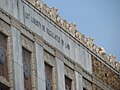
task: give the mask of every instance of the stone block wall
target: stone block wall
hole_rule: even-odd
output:
[[[107,59],[106,61],[93,52],[89,48],[82,44],[73,36],[66,31],[65,31],[52,21],[51,20],[48,16],[46,16],[37,10],[35,6],[30,4],[29,0],[12,0],[10,3],[10,0],[4,0],[0,0],[0,35],[1,34],[5,35],[7,38],[7,54],[8,68],[7,66],[8,72],[8,79],[0,74],[0,86],[0,90],[3,85],[1,85],[2,83],[6,86],[11,90],[24,90],[25,85],[24,78],[24,72],[23,57],[24,55],[22,51],[23,47],[31,53],[29,56],[31,77],[30,76],[31,82],[31,90],[46,90],[46,88],[53,87],[49,89],[56,90],[67,90],[65,89],[72,90],[119,90],[120,86],[120,81],[118,73],[119,68],[118,68],[119,64],[118,63],[114,63],[114,64],[118,69],[112,67],[112,66],[107,63]],[[16,12],[12,13],[14,10],[13,6],[15,5],[15,11]],[[49,79],[50,80],[46,81],[47,74]],[[4,6],[5,7],[1,8],[4,5],[8,5],[8,7]],[[1,72],[3,73],[3,72],[0,68]],[[2,41],[0,37],[1,43]],[[7,8],[10,7],[9,9]],[[25,15],[27,14],[28,16]],[[0,67],[2,66],[1,64]]]
[[[93,75],[97,78],[104,84],[108,85],[109,86],[114,90],[119,90],[120,88],[120,82],[119,75],[117,74],[106,65],[101,62],[102,61],[96,60],[98,59],[93,56],[92,57],[92,63]]]

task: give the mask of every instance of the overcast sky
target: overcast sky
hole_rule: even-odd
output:
[[[62,17],[68,21],[69,22],[71,22],[76,23],[77,27],[77,31],[78,29],[79,31],[87,36],[90,36],[94,38],[94,43],[98,46],[104,47],[106,51],[106,53],[115,55],[117,57],[116,59],[120,61],[120,0],[44,0],[42,1],[48,4],[48,6],[52,7],[52,6],[57,8],[60,15]]]

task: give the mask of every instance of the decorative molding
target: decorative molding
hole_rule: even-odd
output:
[[[64,66],[64,71],[66,76],[73,80],[74,80],[75,75],[74,74],[74,70],[73,70],[69,67],[65,65]]]
[[[26,37],[22,35],[21,38],[23,47],[25,47],[26,48],[32,52],[34,49],[34,45],[32,41]]]
[[[90,42],[85,43],[85,39],[88,37],[84,37],[86,36],[80,33],[80,32],[76,30],[75,33],[75,37],[74,38],[80,43],[87,47],[91,52],[95,54],[103,60],[103,61],[107,63],[113,68],[119,72],[120,70],[120,62],[119,62],[114,59],[112,60],[113,64],[111,66],[110,62],[109,58],[111,56],[105,53],[100,55],[98,52],[99,52],[99,48],[101,47],[96,46],[93,42],[89,41]],[[11,19],[15,18],[13,17],[8,14],[3,10],[0,8],[0,14],[2,14],[3,17],[3,15],[8,19],[3,19],[5,18],[1,17],[0,18],[5,20],[5,22],[10,23],[10,17]],[[21,27],[24,26],[23,24],[19,22],[21,25]],[[64,28],[63,28],[66,32],[68,30]],[[66,22],[63,22],[68,24],[66,20],[64,20]],[[65,27],[67,28],[70,26],[68,25]],[[32,34],[34,32],[28,31]],[[30,0],[25,0],[27,1],[31,4],[29,1]],[[59,27],[61,25],[59,25],[56,23]],[[70,34],[69,31],[68,33]],[[17,27],[16,25],[15,27]]]
[[[10,87],[10,83],[7,81],[5,77],[1,76],[0,77],[0,83],[1,83],[9,87]]]
[[[48,63],[50,65],[54,67],[55,65],[55,60],[54,56],[49,53],[50,52],[44,51],[44,56],[43,54],[44,61]]]
[[[89,37],[87,37],[79,32],[79,31],[76,30],[76,25],[72,23],[68,23],[66,20],[59,16],[58,12],[57,14],[58,9],[53,8],[55,7],[49,8],[46,3],[45,5],[42,1],[36,0],[25,0],[35,7],[41,12],[54,22],[56,24],[60,27],[66,31],[81,43],[85,46],[91,51],[96,54],[109,64],[118,71],[120,71],[120,63],[115,60],[115,58],[112,58],[110,61],[111,55],[106,54],[104,48],[96,46],[93,42],[93,38]],[[104,58],[103,56],[104,54]],[[111,63],[112,61],[112,65]]]

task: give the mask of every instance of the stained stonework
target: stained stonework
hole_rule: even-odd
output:
[[[72,84],[72,80],[66,76],[65,77],[65,90],[73,90],[71,88]]]
[[[6,80],[10,79],[8,77],[8,67],[7,54],[7,37],[0,32],[0,76],[2,76],[6,78]]]
[[[45,76],[46,80],[46,90],[56,90],[56,79],[55,66],[55,60],[54,56],[49,53],[50,52],[44,51],[43,58],[44,56],[45,68],[45,74],[46,78]]]
[[[75,77],[74,70],[73,70],[69,67],[66,65],[64,65],[64,69],[65,77],[65,89],[68,90],[76,90],[74,89],[74,85],[75,81],[74,83]]]
[[[45,51],[44,54],[44,61],[51,65],[51,66],[55,66],[55,61],[53,56],[49,53]]]
[[[84,35],[80,33],[75,29],[75,25],[72,23],[67,23],[67,21],[61,18],[59,15],[55,18],[56,14],[57,15],[55,7],[50,8],[45,4],[36,0],[0,0],[0,46],[1,50],[0,57],[0,90],[8,90],[2,87],[7,86],[11,90],[25,90],[25,89],[29,90],[120,90],[120,78],[117,74],[120,68],[120,63],[115,61],[113,56],[107,55],[102,47],[98,47],[93,43],[93,39]],[[92,57],[91,59],[92,54],[96,56],[96,58]],[[99,57],[99,60],[95,59]],[[5,48],[5,53],[3,52]]]
[[[92,63],[93,71],[93,75],[103,82],[104,83],[108,85],[112,88],[114,89],[112,90],[120,90],[120,81],[119,76],[104,64],[99,61],[94,57],[92,55]]]
[[[92,86],[91,81],[90,83],[87,79],[83,78],[82,82],[83,80],[83,88],[86,90],[92,90]]]
[[[52,66],[48,65],[50,64],[45,63],[45,72],[46,84],[46,90],[52,90],[53,86],[52,88],[52,77],[53,79],[52,75],[53,77],[52,72]]]
[[[105,90],[100,87],[94,84],[93,85],[93,90]]]
[[[22,50],[23,58],[23,64],[24,78],[24,89],[27,90],[32,90],[32,88],[31,85],[32,87],[31,82],[31,66],[30,68],[31,60],[31,52],[30,52],[27,50],[23,48]]]

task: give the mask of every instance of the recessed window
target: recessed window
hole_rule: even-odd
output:
[[[45,72],[46,84],[46,90],[52,90],[52,66],[48,65],[50,64],[45,63]]]
[[[6,36],[0,32],[0,76],[2,76],[6,78],[8,80],[9,80],[8,77],[8,68],[7,55],[7,36]]]
[[[83,88],[83,90],[88,90],[85,88]]]
[[[65,77],[65,90],[71,90],[72,84],[72,80],[66,76]]]
[[[30,66],[31,58],[31,51],[30,53],[27,49],[23,48],[22,50],[23,62],[23,67],[24,81],[24,89],[27,90],[32,90],[31,81],[31,70]]]
[[[9,88],[1,83],[0,84],[0,90],[9,90]]]

